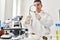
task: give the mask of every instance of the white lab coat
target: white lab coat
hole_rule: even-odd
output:
[[[32,33],[32,32],[36,34],[35,36],[33,35],[33,38],[36,38],[34,40],[36,39],[37,40],[38,38],[40,38],[40,40],[41,40],[42,36],[45,36],[48,37],[47,34],[50,33],[50,28],[53,23],[53,21],[52,18],[50,17],[50,15],[43,11],[42,11],[40,13],[38,13],[38,16],[40,17],[40,20],[37,19],[36,15],[35,15],[36,13],[32,13],[30,15],[31,18],[30,18],[31,20],[28,20],[28,21],[30,21],[30,24],[29,27],[30,27],[31,31],[30,31]],[[26,20],[27,20],[27,19]],[[41,37],[41,38],[40,38]]]

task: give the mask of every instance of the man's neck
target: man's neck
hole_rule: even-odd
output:
[[[39,13],[43,10],[38,10],[40,11],[36,11],[36,13]]]

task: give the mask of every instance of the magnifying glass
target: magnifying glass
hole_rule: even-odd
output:
[[[30,13],[30,12],[34,12],[35,13],[36,12],[36,8],[35,5],[31,5],[29,9],[29,15]]]

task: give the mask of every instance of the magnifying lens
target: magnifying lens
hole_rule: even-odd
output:
[[[31,5],[29,9],[29,15],[30,13],[30,12],[34,12],[35,14],[36,9],[35,5]]]

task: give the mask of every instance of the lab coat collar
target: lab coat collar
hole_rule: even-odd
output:
[[[44,11],[42,9],[40,13],[37,14],[42,15],[44,14]],[[37,13],[37,12],[36,11],[36,13]]]

